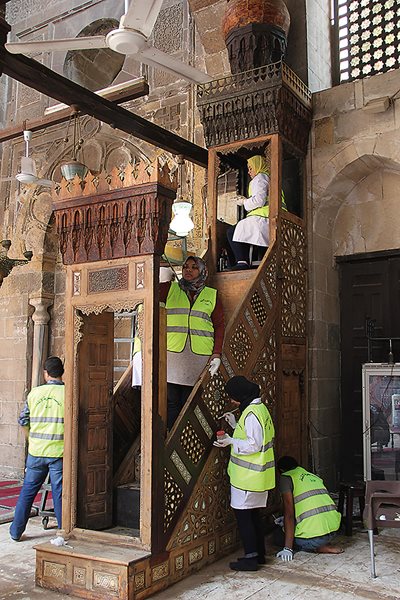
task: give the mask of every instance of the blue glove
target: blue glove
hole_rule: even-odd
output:
[[[287,562],[292,561],[293,559],[293,550],[289,548],[285,547],[281,550],[281,551],[276,554],[276,557],[281,559],[282,561]]]

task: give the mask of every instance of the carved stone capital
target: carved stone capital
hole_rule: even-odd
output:
[[[36,309],[32,316],[32,319],[35,325],[47,325],[50,319],[50,316],[48,312],[48,308],[53,304],[54,300],[53,298],[46,298],[41,297],[37,298],[30,298],[29,303]]]

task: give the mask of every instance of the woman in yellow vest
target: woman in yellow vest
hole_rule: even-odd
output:
[[[215,375],[219,367],[224,333],[223,309],[216,289],[206,286],[206,281],[208,273],[205,262],[198,257],[190,256],[186,260],[182,268],[182,278],[177,282],[169,282],[160,285],[160,302],[165,302],[167,313],[167,426],[170,430],[184,405],[204,368],[208,366],[211,376]]]
[[[340,526],[341,516],[322,481],[319,477],[299,466],[296,460],[289,456],[283,456],[277,463],[278,469],[281,474],[279,485],[283,500],[284,514],[284,547],[276,556],[284,561],[292,561],[294,550],[301,550],[311,552],[337,554],[343,552],[342,548],[330,544]]]
[[[269,490],[275,487],[275,466],[273,445],[274,441],[274,426],[268,409],[261,400],[259,386],[242,376],[234,376],[225,384],[225,390],[235,406],[240,406],[241,414],[237,423],[232,411],[224,414],[225,419],[233,429],[233,434],[213,443],[218,447],[232,446],[228,470],[231,486],[231,504],[237,520],[239,532],[244,546],[244,556],[229,564],[231,569],[237,571],[257,571],[259,564],[265,564],[265,551],[264,532],[261,511],[266,506]]]
[[[250,246],[269,247],[269,208],[268,204],[270,177],[267,162],[264,156],[256,155],[247,160],[249,175],[251,179],[249,187],[249,198],[239,196],[235,199],[238,205],[243,205],[247,212],[247,216],[236,224],[236,226],[229,228],[227,232],[227,237],[236,261],[236,265],[232,266],[232,270],[237,270],[248,269],[250,266],[249,256]],[[282,207],[286,210],[284,198],[282,194]]]

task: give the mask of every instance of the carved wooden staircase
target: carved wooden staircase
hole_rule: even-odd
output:
[[[136,564],[135,587],[137,597],[143,598],[230,552],[236,547],[238,541],[233,513],[229,501],[229,483],[226,470],[229,451],[213,448],[214,432],[221,427],[218,418],[224,411],[227,399],[224,392],[224,383],[234,374],[243,374],[260,384],[263,399],[268,405],[277,427],[276,449],[278,453],[282,449],[300,459],[304,452],[303,444],[306,413],[303,406],[303,381],[305,369],[306,299],[306,259],[304,222],[292,214],[285,213],[278,221],[277,241],[270,247],[258,269],[253,271],[216,274],[213,283],[226,301],[225,306],[227,314],[231,314],[226,331],[221,368],[213,379],[206,370],[199,380],[166,441],[160,464],[159,479],[163,481],[164,503],[159,509],[156,529],[158,552]]]
[[[306,410],[303,405],[303,385],[306,361],[306,238],[304,221],[292,214],[279,212],[274,222],[276,236],[257,270],[216,274],[210,283],[219,289],[228,318],[221,367],[213,379],[206,370],[198,382],[167,439],[162,436],[163,418],[160,406],[143,401],[152,424],[146,434],[151,450],[151,461],[142,461],[141,476],[147,478],[146,498],[141,498],[141,511],[146,512],[145,547],[141,540],[82,529],[75,526],[75,504],[71,501],[69,529],[72,549],[43,544],[37,547],[37,585],[94,600],[117,597],[128,600],[145,598],[232,551],[238,542],[234,517],[229,505],[229,484],[226,472],[229,451],[213,447],[214,433],[221,426],[218,418],[224,411],[227,399],[224,393],[224,384],[234,374],[243,374],[260,384],[263,399],[271,409],[277,433],[276,449],[300,458],[304,456]],[[68,293],[73,300],[68,317],[70,321],[69,358],[72,363],[81,337],[80,318],[73,311],[75,306],[89,314],[103,309],[135,304],[142,298],[150,306],[149,321],[157,313],[158,299],[149,300],[144,283],[144,262],[134,254],[130,257],[118,256],[107,270],[127,269],[125,263],[130,261],[131,276],[126,280],[134,289],[129,300],[121,300],[114,287],[98,307],[89,294],[86,299],[81,283],[104,267],[100,262],[77,266],[67,243],[65,254],[72,257],[68,273]],[[132,483],[135,472],[139,418],[136,409],[131,414],[129,380],[127,374],[120,386],[120,399],[116,398],[115,413],[119,420],[116,427],[126,435],[126,456],[116,456],[117,476],[120,483]],[[69,391],[74,389],[70,443],[72,450],[77,429],[73,418],[79,404],[76,380],[70,379]],[[63,483],[73,491],[71,484],[76,473],[76,455],[72,451],[67,472],[72,476]],[[162,364],[153,363],[153,375],[162,368]],[[159,338],[157,325],[151,331]],[[85,202],[94,208],[89,195]],[[275,189],[276,204],[280,193]],[[110,300],[114,293],[119,300]]]

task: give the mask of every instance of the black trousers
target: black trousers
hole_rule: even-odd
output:
[[[235,226],[233,226],[228,228],[226,233],[228,241],[234,255],[236,262],[243,261],[249,264],[249,255],[250,245],[246,243],[238,242],[232,240],[235,230]]]
[[[185,404],[193,388],[192,386],[188,386],[171,383],[167,383],[167,427],[169,431],[174,424],[181,410]]]
[[[234,511],[238,526],[240,536],[243,544],[245,555],[252,554],[256,554],[260,557],[265,557],[265,538],[262,518],[261,516],[261,508],[255,508],[253,509],[233,509]]]

